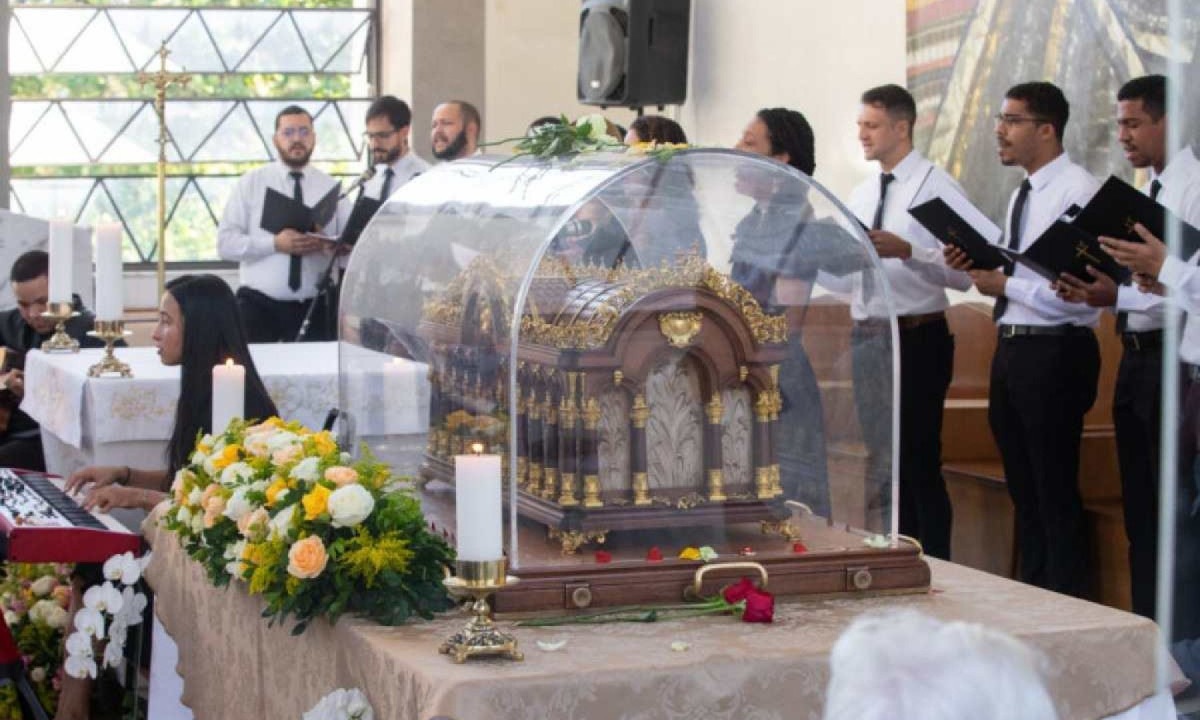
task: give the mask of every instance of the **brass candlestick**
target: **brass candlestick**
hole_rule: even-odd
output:
[[[65,330],[65,324],[67,320],[78,315],[70,302],[52,302],[47,305],[47,310],[42,313],[42,317],[54,321],[56,325],[54,334],[47,340],[42,343],[41,350],[48,352],[66,352],[77,353],[80,348],[79,342],[68,335]]]
[[[487,598],[501,588],[518,583],[518,578],[506,574],[507,560],[503,558],[493,561],[468,561],[460,560],[456,562],[457,575],[445,578],[444,585],[453,597],[473,598],[468,610],[475,615],[464,628],[445,641],[438,650],[442,654],[451,655],[456,663],[464,663],[468,658],[499,656],[518,661],[523,660],[523,653],[517,649],[518,641],[512,636],[501,631],[492,620]]]
[[[96,320],[94,330],[89,332],[89,336],[97,338],[105,342],[105,352],[103,358],[89,368],[88,373],[89,377],[100,377],[113,374],[128,378],[133,376],[129,365],[117,359],[114,354],[114,342],[132,333],[125,330],[123,320],[107,321]]]

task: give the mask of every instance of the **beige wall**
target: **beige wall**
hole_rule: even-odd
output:
[[[861,90],[885,82],[905,82],[905,2],[894,0],[693,0],[690,84],[687,103],[664,113],[678,118],[695,144],[731,146],[754,111],[765,106],[786,106],[802,111],[813,125],[817,143],[817,179],[841,195],[872,170],[861,158],[854,127]],[[530,120],[541,115],[563,113],[572,117],[597,110],[575,101],[579,1],[575,0],[383,0],[384,33],[382,71],[383,89],[410,100],[414,107],[414,147],[428,157],[428,119],[441,88],[471,86],[468,77],[476,71],[485,112],[484,135],[491,140],[521,135]],[[633,114],[622,109],[605,113],[617,123],[627,124]],[[480,30],[469,25],[472,17],[483,23],[481,47],[472,45]],[[408,27],[395,27],[406,18],[414,23]]]

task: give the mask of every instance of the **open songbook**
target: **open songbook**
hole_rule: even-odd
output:
[[[381,201],[361,194],[355,202],[350,215],[340,236],[336,237],[320,236],[324,238],[336,241],[343,245],[350,246],[354,245],[363,231],[382,205]]]
[[[998,244],[1002,238],[1003,232],[953,186],[946,183],[930,182],[935,168],[931,167],[913,197],[908,212],[937,239],[944,244],[954,245],[965,253],[975,268],[987,270],[1010,267],[1014,253]]]
[[[1094,236],[1100,235],[1136,242],[1144,242],[1132,227],[1139,222],[1155,236],[1166,242],[1166,228],[1170,222],[1180,222],[1182,229],[1182,258],[1191,258],[1200,248],[1200,230],[1178,219],[1168,209],[1137,189],[1114,176],[1110,176],[1100,189],[1074,219],[1072,224]]]
[[[311,207],[271,188],[266,189],[264,204],[260,227],[275,235],[285,229],[292,229],[306,233],[318,231],[329,224],[336,212],[339,198],[340,184],[335,183],[331,188],[316,204]]]

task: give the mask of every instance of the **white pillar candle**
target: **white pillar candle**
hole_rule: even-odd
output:
[[[72,299],[73,239],[73,225],[70,220],[56,219],[49,222],[48,253],[49,257],[48,300],[52,303],[70,303]]]
[[[96,319],[100,321],[120,321],[123,316],[123,270],[121,252],[122,226],[118,224],[101,224],[95,229],[95,281]]]
[[[419,378],[416,366],[412,361],[396,357],[382,365],[383,385],[383,396],[382,400],[383,424],[388,433],[401,433],[411,409],[417,405],[418,380]]]
[[[232,419],[244,417],[245,367],[234,363],[231,358],[223,365],[213,366],[212,377],[212,432],[216,434],[223,433]]]
[[[502,558],[501,457],[493,454],[481,454],[482,444],[476,444],[481,453],[455,456],[455,487],[457,554],[458,560],[473,561],[494,561]]]

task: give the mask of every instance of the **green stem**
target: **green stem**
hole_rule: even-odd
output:
[[[574,624],[598,624],[614,622],[655,622],[728,612],[735,608],[718,596],[699,603],[689,603],[661,606],[625,606],[602,611],[584,614],[545,618],[537,618],[519,621],[516,625],[526,627],[544,627]]]

